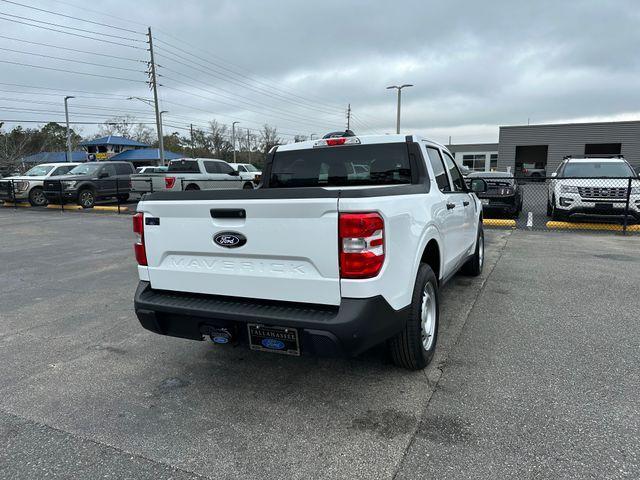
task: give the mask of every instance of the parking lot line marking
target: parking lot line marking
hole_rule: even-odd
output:
[[[63,206],[56,204],[49,204],[48,203],[47,208],[51,209],[55,209],[62,210],[62,209],[67,210],[82,210],[83,208],[82,206],[74,204],[66,204]]]
[[[487,226],[504,227],[510,227],[515,228],[516,226],[516,221],[512,219],[483,219],[483,225]]]
[[[528,228],[532,228],[533,226],[533,216],[532,212],[528,212],[527,222],[527,226]]]
[[[4,202],[3,205],[5,207],[13,207],[28,208],[32,206],[28,203],[17,203],[15,204],[11,202]]]
[[[115,206],[95,206],[94,205],[93,210],[100,211],[113,211],[117,212],[119,207]],[[130,209],[126,206],[121,206],[119,211],[127,211]]]
[[[587,230],[597,230],[618,231],[622,231],[624,230],[623,226],[618,224],[596,223],[574,223],[570,222],[548,221],[545,226],[549,229],[567,229],[576,230],[580,229]],[[627,231],[636,232],[640,232],[640,225],[627,225]]]

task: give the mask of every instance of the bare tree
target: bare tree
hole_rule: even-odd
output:
[[[220,123],[215,120],[209,121],[211,146],[214,155],[218,158],[224,158],[225,156],[232,148],[231,144],[228,139],[229,136],[228,131],[228,126]]]
[[[304,135],[295,135],[294,137],[294,141],[295,143],[302,142],[306,141],[308,138],[308,136]]]
[[[127,114],[127,115],[113,117],[105,121],[104,124],[99,127],[96,137],[101,137],[111,135],[123,136],[140,142],[149,144],[153,143],[155,137],[152,130],[146,125],[137,121],[135,117]]]
[[[260,148],[265,154],[269,152],[274,146],[282,144],[282,140],[278,135],[276,127],[272,127],[265,123],[260,134]]]

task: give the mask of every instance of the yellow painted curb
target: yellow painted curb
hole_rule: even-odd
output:
[[[623,231],[623,226],[618,224],[594,223],[578,223],[554,221],[550,221],[545,224],[548,229],[575,230],[588,230],[611,231]],[[627,231],[636,232],[640,232],[640,225],[627,225]]]
[[[11,202],[4,202],[3,205],[5,207],[11,207],[30,208],[31,206],[31,204],[27,203],[15,203],[15,204]]]
[[[94,205],[93,210],[102,211],[110,211],[117,212],[119,207],[115,206],[95,206]],[[119,211],[127,211],[130,209],[126,206],[121,206]]]
[[[49,204],[48,203],[47,208],[51,209],[55,209],[62,210],[62,209],[67,210],[82,210],[83,208],[82,206],[74,204],[66,204],[62,206],[58,204]]]
[[[516,221],[512,219],[483,219],[483,225],[488,226],[504,227],[508,227],[515,228],[516,226]]]

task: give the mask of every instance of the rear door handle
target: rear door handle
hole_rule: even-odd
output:
[[[469,201],[463,201],[463,205],[466,206],[470,205],[469,204]]]
[[[447,203],[446,206],[448,210],[450,210],[454,208],[455,208],[456,205],[453,203]]]

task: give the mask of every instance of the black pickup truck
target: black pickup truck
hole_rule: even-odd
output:
[[[61,203],[75,202],[84,208],[92,208],[97,199],[110,198],[117,198],[121,201],[126,201],[131,191],[131,175],[135,173],[134,166],[130,162],[106,161],[102,162],[90,162],[79,165],[63,176],[51,177],[44,182],[44,194],[50,203]]]

